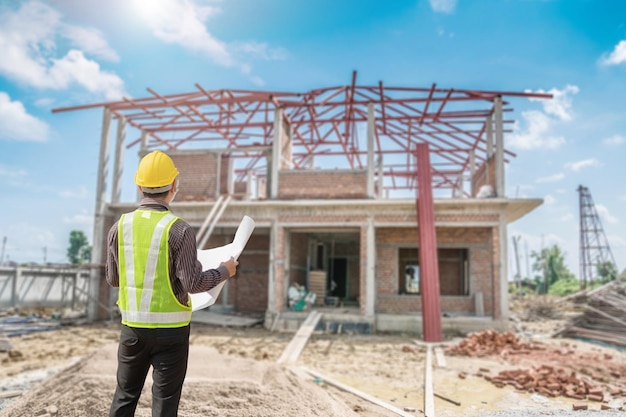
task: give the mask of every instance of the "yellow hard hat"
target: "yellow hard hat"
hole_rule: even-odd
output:
[[[168,191],[179,173],[172,160],[168,155],[161,151],[157,150],[145,155],[141,160],[135,175],[135,183],[147,191],[151,191],[155,193]]]

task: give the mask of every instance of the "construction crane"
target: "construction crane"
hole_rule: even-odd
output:
[[[598,278],[598,266],[610,264],[613,266],[615,271],[617,271],[617,267],[597,211],[594,204],[591,194],[588,188],[581,185],[576,189],[579,193],[580,217],[580,277],[582,281],[581,285],[583,289],[595,279],[593,278]]]

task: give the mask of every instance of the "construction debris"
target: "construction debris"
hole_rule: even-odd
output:
[[[626,349],[626,282],[614,281],[598,290],[579,296],[577,301],[586,303],[583,313],[577,317],[555,335],[573,338],[578,338],[605,343]]]
[[[32,315],[27,316],[12,316],[0,318],[0,337],[14,337],[32,333],[52,330],[56,330],[60,328],[60,322],[46,319]]]

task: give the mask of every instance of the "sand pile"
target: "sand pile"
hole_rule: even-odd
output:
[[[357,416],[343,401],[311,379],[296,376],[286,368],[275,364],[222,355],[215,348],[191,345],[189,369],[180,406],[179,417],[220,416],[230,417],[249,416]],[[2,417],[52,416],[79,417],[107,414],[115,386],[116,344],[108,344],[47,380],[11,404],[0,413]],[[150,416],[151,390],[151,379],[149,375],[135,416]]]

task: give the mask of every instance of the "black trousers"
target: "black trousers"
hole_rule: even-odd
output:
[[[118,353],[117,386],[111,406],[109,417],[130,417],[134,415],[138,402],[149,368],[153,366],[152,407],[152,417],[176,417],[188,364],[190,326],[170,329],[163,328],[155,329],[134,328],[123,326],[121,332]]]

